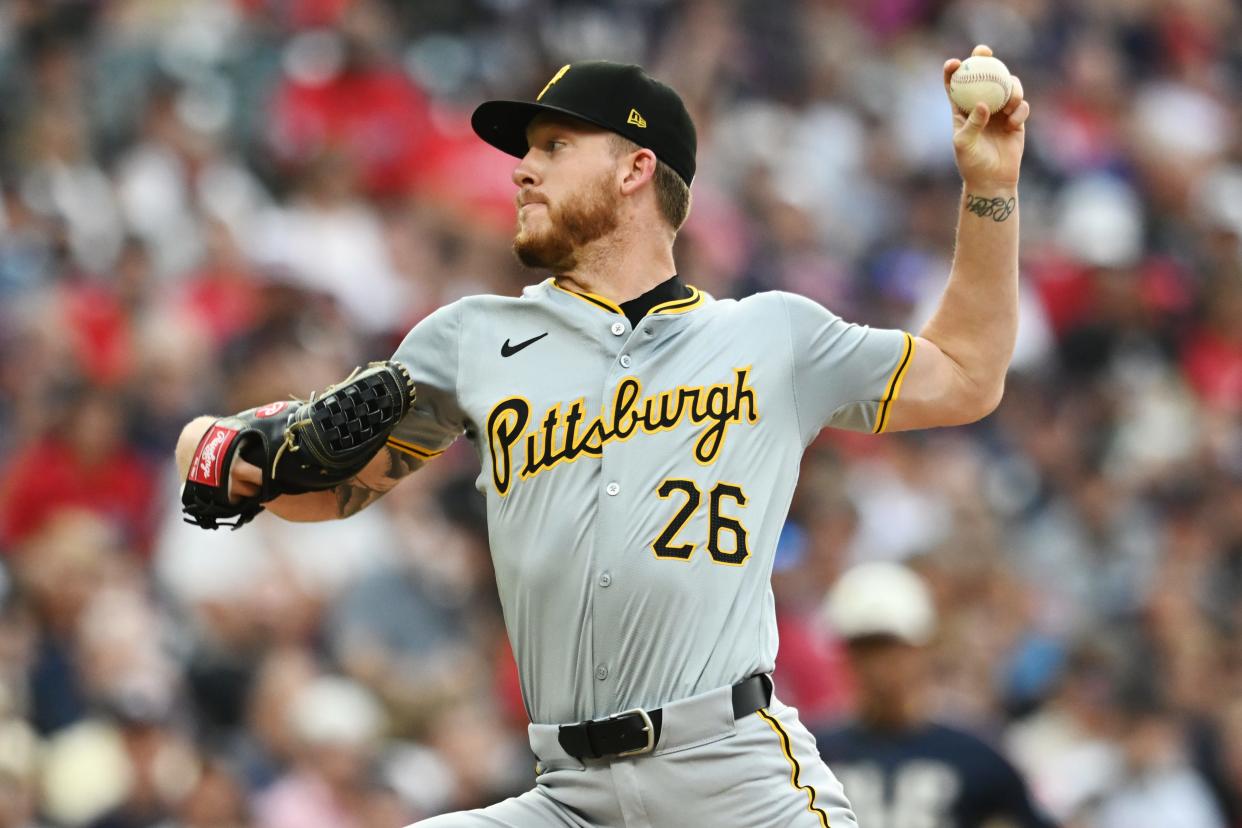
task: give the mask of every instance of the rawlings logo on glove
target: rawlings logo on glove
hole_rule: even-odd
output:
[[[239,432],[237,429],[229,428],[217,424],[212,426],[204,437],[195,455],[190,468],[189,480],[214,487],[220,485],[220,467],[219,460],[222,453],[227,452],[228,448]]]
[[[415,388],[404,365],[393,362],[376,363],[305,402],[275,402],[216,421],[200,439],[181,494],[186,521],[211,530],[223,525],[236,529],[253,519],[264,508],[262,504],[284,494],[296,494],[333,488],[360,472],[383,445],[389,433],[406,414],[415,400]],[[232,501],[229,497],[230,468],[238,455],[263,470],[263,482],[257,495]]]

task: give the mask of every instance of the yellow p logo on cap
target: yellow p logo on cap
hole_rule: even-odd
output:
[[[550,87],[559,81],[566,73],[570,68],[571,64],[563,65],[540,92],[536,99],[537,102],[544,96]]]

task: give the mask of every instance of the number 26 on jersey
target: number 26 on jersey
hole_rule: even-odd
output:
[[[724,514],[724,508],[746,507],[747,499],[741,487],[730,483],[718,482],[707,494],[709,515],[707,549],[714,563],[735,566],[742,566],[750,556],[747,540],[747,530],[737,518]],[[678,541],[679,532],[703,502],[703,493],[695,482],[678,478],[668,478],[656,488],[657,497],[664,500],[682,498],[679,508],[651,546],[656,558],[689,561],[697,548],[695,543]]]

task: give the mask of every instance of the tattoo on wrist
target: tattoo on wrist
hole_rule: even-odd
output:
[[[1016,197],[1007,198],[995,197],[990,198],[966,194],[966,210],[982,218],[990,218],[996,222],[1003,222],[1011,216],[1016,206]]]

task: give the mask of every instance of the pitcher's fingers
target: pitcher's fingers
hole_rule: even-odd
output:
[[[1015,111],[1008,115],[1007,126],[1009,130],[1015,130],[1020,129],[1030,115],[1030,107],[1029,102],[1023,101]]]
[[[234,477],[239,480],[257,485],[262,485],[262,470],[257,466],[237,456],[231,470]]]
[[[954,145],[958,147],[966,146],[975,140],[989,122],[991,116],[987,105],[980,101],[968,114],[963,125],[954,134]]]
[[[972,52],[972,56],[993,56],[993,51],[988,45],[980,44],[975,46]]]
[[[230,471],[229,499],[235,500],[245,497],[249,497],[259,493],[262,483],[262,470],[237,456]]]
[[[1019,78],[1015,74],[1012,78],[1011,94],[1006,104],[1002,109],[1002,112],[1007,115],[1012,115],[1013,113],[1024,100],[1024,92],[1022,84]]]
[[[951,77],[961,65],[962,61],[959,59],[953,58],[946,61],[943,66],[943,79],[946,92],[948,91]]]

